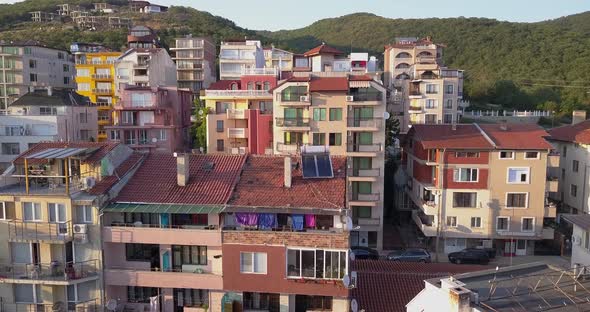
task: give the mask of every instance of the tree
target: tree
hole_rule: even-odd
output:
[[[208,108],[201,104],[201,101],[198,97],[194,102],[195,107],[194,112],[195,116],[194,119],[195,121],[193,125],[193,132],[195,140],[194,145],[195,148],[203,148],[204,151],[206,151],[207,145],[207,116],[209,112]]]

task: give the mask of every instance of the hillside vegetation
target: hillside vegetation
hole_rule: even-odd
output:
[[[267,31],[254,31],[242,28],[230,20],[191,8],[171,7],[167,13],[149,15],[124,13],[133,19],[135,24],[144,24],[157,29],[165,45],[169,45],[175,37],[187,34],[210,36],[218,42],[223,39],[248,37],[261,39],[265,45],[273,42],[276,46],[298,52],[302,52],[323,42],[333,45],[345,51],[367,51],[381,58],[384,46],[400,36],[433,37],[435,41],[447,45],[444,54],[444,61],[447,66],[466,70],[467,78],[465,92],[472,102],[500,104],[507,108],[528,109],[546,109],[567,113],[576,108],[590,109],[590,18],[590,12],[537,23],[515,23],[479,18],[388,19],[373,14],[361,13],[321,20],[301,29],[271,32]],[[46,25],[30,23],[28,12],[38,10],[55,11],[55,5],[64,1],[46,0],[28,0],[23,2],[10,5],[0,5],[0,39],[9,40],[34,39],[42,41],[52,46],[67,48],[72,41],[102,42],[114,48],[124,47],[126,31],[122,30],[82,31],[72,25],[56,22]],[[88,0],[68,1],[88,6],[94,1]],[[110,3],[123,4],[125,0],[114,0]]]

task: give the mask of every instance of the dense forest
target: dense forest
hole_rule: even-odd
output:
[[[590,12],[534,23],[515,23],[479,18],[468,18],[390,19],[367,13],[360,13],[321,20],[301,29],[276,31],[254,31],[242,28],[230,20],[191,8],[181,7],[171,7],[167,13],[147,15],[123,12],[119,15],[133,18],[135,24],[144,24],[157,29],[165,45],[169,45],[175,37],[187,34],[210,36],[217,41],[227,38],[258,38],[265,44],[270,44],[296,52],[302,52],[322,42],[333,45],[345,51],[367,51],[381,58],[384,46],[400,36],[433,37],[436,42],[445,44],[444,59],[445,65],[466,70],[467,77],[465,91],[472,103],[479,104],[491,103],[518,109],[546,109],[567,114],[573,109],[590,109]],[[81,30],[69,23],[55,22],[43,25],[31,23],[28,12],[38,10],[54,12],[59,0],[28,0],[10,5],[0,3],[0,40],[14,40],[33,39],[42,41],[49,45],[66,48],[74,41],[102,42],[116,49],[123,48],[126,34],[124,30],[107,30],[93,31]],[[92,0],[69,0],[68,3],[76,3],[86,7],[91,6]],[[109,0],[114,4],[125,4],[126,0]]]

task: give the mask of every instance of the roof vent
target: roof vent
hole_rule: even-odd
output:
[[[215,164],[216,163],[208,161],[210,162],[206,162],[203,166],[203,169],[209,171],[213,170],[215,166]]]
[[[500,126],[500,130],[505,131],[509,130],[508,129],[508,125],[506,121],[507,120],[503,120]]]

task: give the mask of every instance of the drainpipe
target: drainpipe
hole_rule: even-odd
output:
[[[444,174],[445,156],[446,148],[444,148],[441,155],[441,159],[442,161],[439,170],[439,178],[437,182],[437,186],[439,186],[440,190],[439,198],[437,227],[437,231],[435,249],[435,262],[438,262],[439,258],[438,256],[439,252],[440,237],[441,231],[441,226],[443,214],[442,209],[445,199],[443,187],[443,183],[442,182],[444,178]]]

